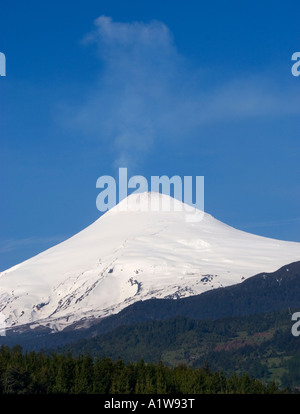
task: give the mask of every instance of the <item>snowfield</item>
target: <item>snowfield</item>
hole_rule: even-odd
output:
[[[191,214],[187,215],[185,205],[165,195],[154,193],[133,194],[105,214],[92,224],[74,236],[26,261],[0,273],[0,311],[5,315],[7,327],[16,327],[26,324],[32,328],[42,325],[55,330],[61,330],[74,323],[81,321],[87,325],[93,319],[110,315],[137,301],[153,298],[179,298],[199,294],[208,290],[240,283],[245,279],[261,272],[271,272],[286,264],[300,260],[300,243],[282,241],[261,237],[235,229],[217,220],[209,214],[194,210],[203,220],[191,220]],[[160,202],[170,202],[173,207],[170,211],[149,211],[149,200]],[[140,207],[140,211],[134,211],[136,206]]]

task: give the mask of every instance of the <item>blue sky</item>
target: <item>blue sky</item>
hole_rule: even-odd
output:
[[[6,2],[1,4],[0,25],[0,51],[6,54],[7,76],[0,79],[0,271],[28,258],[78,232],[101,216],[96,207],[96,179],[103,175],[117,176],[118,167],[127,167],[129,175],[205,176],[205,211],[234,227],[268,237],[300,242],[300,171],[299,154],[300,79],[291,75],[292,53],[300,51],[299,2],[243,1],[129,1],[113,0],[105,1],[53,2]]]

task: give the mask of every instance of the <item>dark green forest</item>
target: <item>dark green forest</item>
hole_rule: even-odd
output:
[[[146,362],[153,362],[161,360],[166,366],[176,366],[184,364],[192,368],[201,368],[207,361],[213,371],[223,371],[227,377],[235,373],[240,375],[246,372],[252,377],[266,383],[274,382],[280,387],[300,388],[300,338],[291,335],[291,310],[287,310],[254,315],[226,318],[215,320],[196,321],[188,318],[176,317],[161,321],[149,321],[116,328],[114,331],[88,339],[84,339],[57,349],[59,352],[80,355],[88,353],[94,357],[110,357],[115,360],[120,356],[127,362],[136,362],[143,358]]]
[[[225,318],[218,320],[197,321],[182,317],[176,317],[161,321],[151,321],[120,327],[109,333],[78,341],[63,347],[38,351],[23,350],[20,346],[9,347],[3,344],[0,349],[0,393],[5,394],[141,394],[216,394],[291,393],[298,392],[300,383],[300,339],[291,334],[291,315],[289,309],[265,314]]]
[[[142,360],[138,362],[125,364],[123,360],[119,359],[114,361],[109,358],[93,358],[89,355],[75,357],[70,354],[59,354],[55,353],[47,354],[40,352],[23,352],[20,346],[13,347],[1,346],[0,351],[0,394],[174,394],[178,395],[183,394],[268,394],[281,393],[273,383],[266,385],[246,374],[238,375],[234,374],[228,377],[222,372],[213,372],[206,363],[204,367],[196,369],[182,365],[174,367],[168,367],[161,362],[155,363],[146,363]]]

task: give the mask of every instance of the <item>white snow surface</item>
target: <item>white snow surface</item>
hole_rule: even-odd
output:
[[[195,214],[202,219],[193,219],[192,213],[186,213],[186,205],[168,196],[157,193],[144,193],[131,195],[76,235],[28,260],[0,273],[0,311],[5,315],[7,328],[28,324],[32,329],[40,325],[48,327],[53,330],[61,330],[68,326],[80,321],[86,325],[93,320],[116,313],[134,302],[152,298],[180,298],[198,294],[208,290],[240,283],[245,279],[261,272],[271,272],[286,264],[300,260],[300,243],[283,241],[258,236],[235,229],[219,221],[207,213],[194,209]],[[170,203],[172,211],[151,211],[149,201]]]

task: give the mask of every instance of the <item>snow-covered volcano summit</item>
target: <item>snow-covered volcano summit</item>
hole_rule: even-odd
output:
[[[32,327],[44,325],[54,329],[61,329],[76,322],[107,316],[120,310],[136,301],[152,298],[176,298],[198,294],[210,289],[240,283],[243,279],[261,272],[271,272],[286,264],[300,260],[300,243],[288,242],[265,238],[237,230],[204,213],[202,219],[198,221],[188,220],[183,204],[158,193],[132,194],[88,227],[69,239],[12,268],[0,273],[0,311],[5,314],[7,327],[17,326],[30,323]],[[150,211],[149,204],[150,196],[157,200],[175,202],[175,208],[170,211]],[[141,208],[135,212],[137,205]]]

